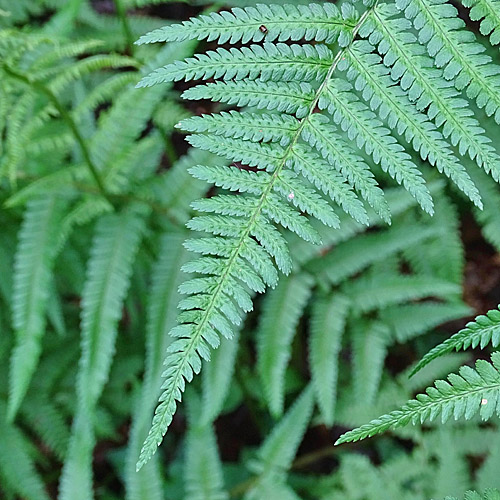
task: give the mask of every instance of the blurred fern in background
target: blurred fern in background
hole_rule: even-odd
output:
[[[10,500],[138,500],[293,499],[406,500],[437,499],[497,500],[500,433],[497,420],[500,385],[498,348],[500,287],[499,156],[500,89],[499,62],[500,5],[494,0],[464,1],[460,8],[439,0],[310,4],[306,2],[255,4],[251,1],[170,3],[152,0],[0,0],[0,190],[3,236],[0,242],[0,496]],[[354,441],[390,429],[378,438],[336,448],[334,442]],[[163,400],[149,429],[159,394]],[[169,425],[164,444],[154,453]]]

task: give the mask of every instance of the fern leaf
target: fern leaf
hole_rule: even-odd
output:
[[[443,75],[448,80],[453,80],[456,87],[460,91],[465,89],[468,97],[475,99],[478,106],[484,109],[489,116],[493,115],[497,123],[500,123],[500,68],[492,63],[492,59],[485,53],[485,47],[476,41],[472,32],[464,30],[465,24],[458,15],[458,11],[452,6],[442,0],[403,0],[396,3],[401,10],[405,10],[407,17],[413,19],[413,24],[419,32],[419,41],[426,45],[428,53],[434,58],[438,67],[443,68]],[[490,10],[489,22],[485,22],[484,27],[493,27],[491,15],[500,20],[498,7]],[[476,15],[487,5],[491,6],[495,4],[491,0],[482,4],[475,12],[471,10],[471,15]]]
[[[185,500],[224,500],[228,499],[228,495],[223,489],[224,483],[222,469],[218,451],[216,439],[211,423],[204,425],[198,425],[197,420],[200,411],[199,403],[191,409],[191,412],[196,414],[191,416],[191,423],[188,430],[186,438],[186,456],[184,470],[184,479],[186,493]]]
[[[327,254],[310,261],[305,268],[319,274],[335,285],[339,284],[347,278],[363,270],[369,265],[383,260],[409,247],[415,246],[432,236],[440,234],[435,228],[419,227],[415,225],[399,224],[387,230],[366,234],[339,244]]]
[[[405,301],[418,299],[431,296],[446,298],[460,296],[460,286],[449,282],[428,276],[410,275],[372,274],[368,274],[355,281],[346,283],[342,288],[343,292],[357,305],[355,312],[368,312]]]
[[[380,311],[380,318],[383,323],[389,327],[394,338],[399,342],[405,342],[432,329],[449,321],[460,319],[471,314],[471,309],[463,303],[447,303],[425,302],[423,303],[398,305],[389,307]]]
[[[246,78],[255,79],[258,75],[262,81],[309,81],[324,78],[333,61],[332,52],[324,45],[293,45],[265,43],[261,45],[252,45],[248,47],[226,49],[222,48],[189,58],[184,61],[178,61],[157,70],[142,79],[137,86],[142,87],[148,87],[161,83],[181,80],[206,79],[213,77],[228,80],[241,80]]]
[[[500,178],[500,160],[484,130],[473,116],[472,110],[465,106],[465,101],[458,97],[458,93],[451,88],[452,84],[443,78],[440,70],[432,68],[433,60],[425,55],[425,49],[419,45],[411,30],[411,23],[404,19],[392,17],[397,13],[396,6],[381,3],[373,11],[369,22],[364,24],[360,33],[377,45],[378,49],[384,56],[383,62],[391,68],[391,77],[400,81],[403,89],[408,93],[410,100],[415,102],[419,110],[427,109],[427,115],[439,126],[443,125],[443,135],[459,148],[460,154],[468,154],[473,160],[496,180]]]
[[[479,410],[483,419],[489,419],[495,412],[500,413],[498,409],[498,402],[500,394],[500,352],[492,353],[492,364],[482,359],[476,362],[475,369],[465,366],[460,369],[459,374],[450,374],[447,381],[437,380],[434,387],[429,387],[426,391],[407,403],[400,409],[373,420],[369,423],[344,434],[337,440],[336,444],[360,440],[385,431],[392,428],[401,427],[411,423],[422,423],[427,420],[434,420],[440,413],[443,424],[452,417],[456,420],[463,417],[470,420]]]
[[[389,331],[386,325],[380,322],[374,321],[365,321],[357,323],[353,333],[352,339],[353,359],[353,394],[355,401],[362,401],[368,405],[372,405],[375,401],[382,374],[384,362],[387,352],[387,348],[389,337]]]
[[[415,109],[409,112],[412,106],[402,89],[395,85],[389,74],[389,69],[382,64],[380,56],[373,54],[373,46],[365,41],[354,42],[346,51],[346,65],[348,64],[347,78],[352,81],[357,89],[363,92],[364,99],[368,101],[372,110],[378,110],[382,119],[388,120],[391,128],[404,136],[407,141],[412,144],[421,157],[437,167],[440,172],[444,172],[473,203],[482,208],[481,198],[477,189],[464,168],[453,154],[451,149],[433,123]]]
[[[236,330],[232,339],[222,338],[220,347],[214,352],[211,360],[203,369],[203,403],[200,421],[201,425],[206,425],[214,420],[221,411],[228,393],[234,371],[238,346],[239,334],[239,330]]]
[[[291,354],[291,345],[297,325],[310,295],[313,281],[307,274],[299,274],[282,279],[276,289],[268,293],[263,310],[260,317],[260,323],[257,335],[257,368],[264,390],[269,408],[272,414],[276,416],[282,415],[285,391],[284,383],[285,369]]]
[[[332,295],[334,296],[319,300],[313,305],[311,320],[311,329],[309,343],[309,360],[312,383],[317,403],[320,409],[323,422],[328,426],[333,426],[336,399],[338,368],[338,356],[341,346],[341,340],[349,307],[349,301],[341,295]]]
[[[36,470],[27,445],[27,440],[17,428],[7,422],[6,415],[6,409],[3,401],[0,401],[0,446],[2,450],[0,454],[0,476],[2,479],[3,492],[9,491],[27,500],[49,500],[49,496],[45,490],[44,485]]]
[[[102,217],[96,228],[82,301],[82,355],[77,384],[78,406],[73,426],[69,449],[61,480],[60,500],[86,500],[91,498],[91,478],[92,450],[94,441],[93,424],[94,410],[108,376],[113,354],[118,322],[122,314],[122,304],[128,288],[133,261],[143,230],[143,220],[137,213],[130,212]]]
[[[11,361],[9,410],[9,419],[13,419],[24,397],[36,368],[41,350],[41,342],[45,329],[47,304],[51,280],[51,271],[55,254],[54,241],[57,237],[58,223],[61,218],[61,205],[54,197],[35,199],[28,204],[23,225],[20,234],[15,260],[14,286],[12,303],[13,323],[16,333],[16,346]]]
[[[336,123],[340,125],[343,130],[347,132],[350,139],[356,141],[359,147],[364,147],[367,153],[371,155],[375,163],[379,163],[384,171],[388,172],[398,183],[402,184],[415,198],[426,212],[433,215],[433,202],[422,175],[403,148],[375,116],[373,112],[365,105],[351,92],[352,88],[347,82],[340,80],[330,80],[323,100],[318,103],[321,109],[327,108],[332,115]]]
[[[150,415],[156,401],[160,384],[163,361],[163,354],[173,339],[167,333],[175,323],[175,316],[180,295],[176,290],[184,277],[181,271],[182,264],[187,260],[187,253],[182,246],[183,236],[167,233],[162,238],[157,260],[152,271],[153,282],[151,286],[151,293],[148,299],[148,304],[146,330],[146,365],[143,385],[140,396],[135,407],[127,452],[126,470],[125,479],[127,500],[162,500],[164,496],[162,490],[162,483],[158,462],[154,460],[138,472],[135,471],[135,464],[143,441],[147,435],[150,422]]]
[[[236,138],[240,138],[254,142],[279,142],[281,146],[286,146],[292,139],[298,128],[299,124],[298,120],[288,115],[283,115],[279,116],[273,115],[229,111],[218,114],[197,116],[186,119],[179,123],[179,128],[189,132],[204,133],[210,133],[226,137]]]
[[[497,0],[463,0],[463,5],[470,8],[469,15],[472,21],[480,21],[480,31],[482,35],[489,36],[490,42],[492,45],[496,45],[500,43],[500,7]]]
[[[258,457],[260,464],[261,471],[265,471],[270,469],[281,470],[287,470],[291,465],[308,424],[313,408],[313,391],[311,386],[308,386],[296,400],[293,405],[275,427],[258,450]]]
[[[267,82],[242,80],[237,82],[233,81],[209,83],[205,85],[199,85],[186,90],[181,97],[190,100],[200,100],[207,99],[241,107],[246,106],[254,106],[260,109],[273,110],[286,113],[294,113],[299,118],[304,117],[314,99],[315,94],[312,86],[306,82]]]
[[[412,373],[413,374],[420,370],[430,362],[446,353],[463,349],[480,347],[482,350],[489,344],[496,348],[500,343],[500,310],[491,310],[485,315],[477,316],[474,321],[467,323],[466,327],[458,332],[428,352],[415,367]]]
[[[307,5],[273,5],[257,4],[251,7],[233,9],[219,13],[214,12],[184,21],[180,24],[174,24],[153,31],[141,37],[136,43],[139,45],[148,43],[194,39],[211,41],[216,40],[221,44],[229,42],[233,44],[238,42],[245,43],[252,41],[258,42],[264,40],[270,42],[275,40],[284,41],[290,40],[297,41],[304,39],[334,43],[343,29],[349,30],[355,27],[356,19],[344,20],[336,5],[311,3]]]

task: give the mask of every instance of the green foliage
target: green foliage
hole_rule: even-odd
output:
[[[500,129],[499,44],[500,17],[496,0],[464,0],[459,19],[456,7],[442,0],[340,3],[228,1],[227,8],[204,0],[181,3],[154,0],[0,0],[0,498],[38,500],[162,499],[420,500],[463,497],[496,485],[500,355],[468,367],[469,355],[452,351],[498,348],[498,309],[469,323],[458,334],[448,336],[495,297],[495,288],[474,287],[475,265],[496,285],[493,251],[500,248],[498,217],[500,156],[494,141]],[[354,440],[391,428],[391,433],[355,448],[333,448],[333,441],[343,429],[359,427],[339,440]],[[486,489],[483,498],[493,500],[499,493]],[[489,426],[478,426],[478,412]]]

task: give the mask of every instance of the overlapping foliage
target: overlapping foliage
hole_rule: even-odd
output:
[[[114,0],[113,5],[83,0],[0,1],[0,163],[3,236],[0,246],[0,361],[0,494],[8,498],[79,500],[125,498],[129,500],[200,499],[385,499],[460,498],[471,488],[491,500],[500,456],[490,443],[500,443],[496,422],[481,430],[474,419],[440,426],[433,417],[493,417],[498,406],[498,357],[459,369],[467,358],[455,349],[498,347],[498,310],[480,317],[411,366],[435,341],[441,324],[470,317],[473,311],[462,298],[465,259],[459,227],[470,207],[486,239],[498,249],[499,157],[494,143],[500,115],[498,63],[498,5],[491,1],[464,2],[470,20],[479,21],[480,38],[450,4],[435,0],[359,3],[229,4],[230,11],[218,6],[154,6],[155,0]],[[363,426],[342,439],[365,437],[390,427],[392,433],[367,444],[369,455],[331,446],[341,430]],[[404,405],[418,391],[459,368],[458,374]],[[173,424],[159,453],[153,455],[169,424]],[[162,400],[149,433],[151,417],[160,392]],[[425,429],[403,425],[429,419]],[[184,394],[186,401],[174,419],[177,403]],[[440,360],[409,377],[438,355]],[[367,427],[362,424],[382,414],[388,414]],[[182,23],[168,18],[182,11]],[[480,464],[472,475],[471,456]],[[466,500],[482,497],[468,491]]]

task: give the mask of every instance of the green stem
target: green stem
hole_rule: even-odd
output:
[[[74,120],[52,90],[41,82],[31,79],[27,76],[17,72],[5,64],[3,68],[6,73],[45,94],[53,104],[63,119],[67,123],[79,145],[83,158],[89,169],[97,185],[102,196],[104,197],[113,205],[111,200],[106,191],[105,187],[98,170],[91,158],[90,152],[84,138],[80,132]]]
[[[122,0],[114,0],[114,3],[117,15],[122,25],[126,43],[126,50],[129,56],[134,56],[134,36],[127,18],[126,11],[122,2]]]

